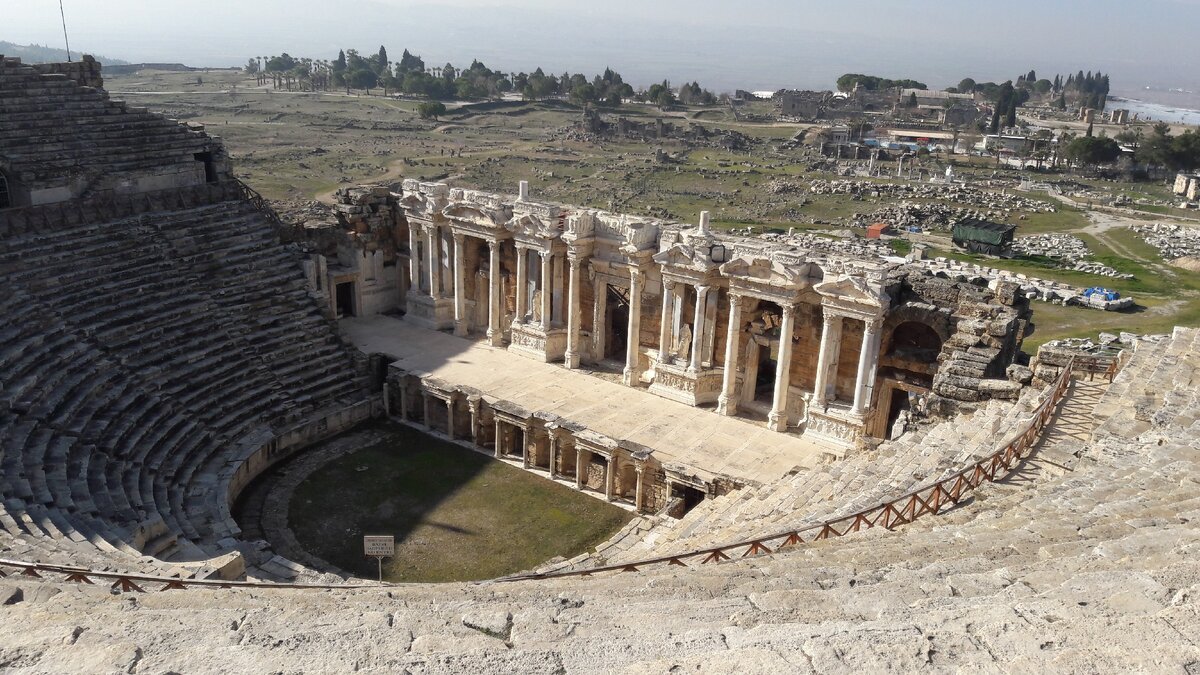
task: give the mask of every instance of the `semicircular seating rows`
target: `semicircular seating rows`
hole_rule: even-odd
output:
[[[268,217],[247,200],[233,199],[181,210],[156,212],[102,222],[37,229],[0,240],[0,314],[6,318],[0,336],[0,524],[12,537],[9,556],[24,553],[41,561],[68,560],[75,564],[121,565],[162,571],[162,560],[198,565],[237,546],[239,529],[230,516],[223,485],[252,448],[259,448],[281,430],[330,409],[363,401],[368,397],[364,362],[339,336],[306,285],[297,251],[279,243]]]

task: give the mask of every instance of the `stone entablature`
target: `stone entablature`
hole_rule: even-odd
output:
[[[1029,314],[1014,295],[939,279],[916,267],[712,231],[705,211],[696,226],[531,200],[525,181],[515,197],[407,180],[393,198],[409,237],[404,305],[412,321],[486,339],[488,343],[543,362],[561,362],[568,368],[607,363],[621,370],[624,384],[695,406],[714,405],[720,415],[763,415],[772,430],[819,435],[825,442],[850,448],[869,436],[886,436],[897,411],[909,409],[904,397],[945,396],[954,405],[1012,393],[1015,384],[1004,379],[1004,369],[1015,357]],[[959,365],[938,376],[943,361]],[[992,320],[977,328],[979,317],[990,312]]]

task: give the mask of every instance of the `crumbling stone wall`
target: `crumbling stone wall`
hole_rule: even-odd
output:
[[[81,85],[98,89],[103,88],[103,81],[101,73],[101,65],[90,55],[84,54],[80,61],[60,63],[30,64],[37,72],[44,74],[61,74],[75,81]]]
[[[999,283],[992,288],[939,278],[912,266],[905,266],[893,280],[888,292],[893,298],[893,314],[909,320],[928,322],[939,335],[948,334],[937,357],[937,369],[932,382],[933,399],[930,408],[935,413],[950,414],[992,398],[1015,399],[1032,377],[1032,372],[1019,362],[1021,345],[1031,316],[1027,299],[1017,293],[1015,284]]]
[[[326,294],[332,307],[335,290],[326,275],[343,277],[353,275],[362,313],[371,315],[399,306],[408,262],[408,224],[394,194],[384,186],[356,186],[339,189],[334,196],[335,203],[329,216],[291,225],[286,237],[303,245],[313,254],[308,266],[310,279],[316,290]]]

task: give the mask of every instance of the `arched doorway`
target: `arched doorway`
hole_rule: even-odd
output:
[[[897,325],[892,333],[887,356],[906,361],[923,364],[935,364],[941,349],[943,341],[934,328],[926,324],[915,321],[907,321]]]
[[[607,338],[604,343],[604,359],[625,362],[628,339],[629,305],[629,290],[608,284],[607,289],[605,316]]]
[[[943,338],[933,326],[920,321],[910,320],[898,323],[889,334],[885,351],[880,361],[880,375],[882,386],[878,402],[880,412],[871,435],[891,439],[899,430],[895,422],[911,411],[922,397],[929,394],[938,364],[937,360],[943,344]]]

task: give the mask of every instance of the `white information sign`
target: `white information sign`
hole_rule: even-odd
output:
[[[371,557],[394,557],[395,551],[394,536],[389,535],[385,536],[369,536],[364,536],[364,547],[365,555]]]

